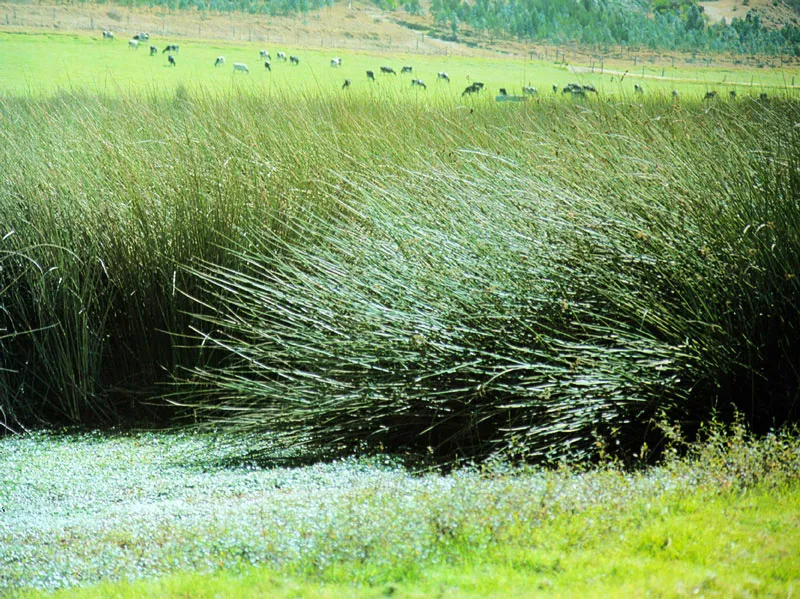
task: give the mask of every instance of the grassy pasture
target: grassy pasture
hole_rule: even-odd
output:
[[[258,53],[266,44],[183,39],[156,39],[140,44],[137,50],[130,49],[126,39],[104,40],[99,35],[1,32],[0,40],[0,90],[6,93],[51,93],[59,89],[116,95],[134,90],[168,94],[179,87],[203,89],[208,92],[238,92],[246,90],[268,98],[278,90],[293,94],[316,93],[339,93],[344,79],[349,77],[353,84],[349,93],[394,99],[431,100],[460,100],[463,89],[471,81],[483,81],[492,99],[502,86],[511,94],[521,94],[523,85],[535,85],[542,95],[551,95],[553,83],[561,87],[571,81],[595,85],[603,96],[626,96],[632,93],[634,83],[640,83],[648,94],[669,94],[675,88],[684,96],[698,96],[713,88],[724,94],[733,89],[740,94],[787,94],[795,77],[800,81],[800,69],[775,70],[718,68],[680,68],[672,66],[608,64],[601,75],[600,66],[560,65],[547,62],[514,59],[377,54],[285,47],[269,47],[273,59],[271,72],[266,72]],[[178,43],[181,50],[175,54],[177,67],[170,67],[162,50],[169,43]],[[276,58],[278,49],[302,58],[299,67],[280,63]],[[233,72],[232,62],[244,62],[250,67],[250,75]],[[422,78],[428,86],[426,91],[409,86],[412,78]],[[380,65],[393,66],[398,73],[396,77],[380,74]],[[436,80],[438,71],[447,71],[451,78],[451,85]],[[343,66],[331,69],[329,62],[336,55],[343,57]],[[414,68],[413,75],[400,75],[400,67],[407,64]],[[218,55],[226,56],[226,64],[215,69],[214,62]],[[367,81],[366,70],[374,70],[378,81],[374,83]],[[158,55],[151,57],[148,50],[150,43],[159,48]]]

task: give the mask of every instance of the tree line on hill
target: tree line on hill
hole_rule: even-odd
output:
[[[628,0],[432,0],[431,12],[438,24],[448,26],[455,38],[463,24],[480,31],[502,35],[512,35],[521,40],[563,43],[574,42],[594,46],[608,46],[617,45],[642,48],[693,51],[701,50],[750,54],[779,54],[800,56],[800,27],[789,23],[780,29],[765,27],[758,13],[749,10],[745,17],[709,25],[700,6],[690,0]]]

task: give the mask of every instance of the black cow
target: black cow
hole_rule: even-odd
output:
[[[271,62],[268,60],[267,59],[264,63],[265,69],[271,72]]]
[[[401,69],[401,74],[413,73],[413,68],[410,66],[403,66]]]
[[[293,55],[289,57],[289,59],[290,63],[294,65],[299,65],[300,59],[299,61],[299,57]]]
[[[176,66],[176,62],[173,56],[174,55],[169,54],[168,57],[168,62],[170,66]]]
[[[415,86],[422,87],[423,89],[427,89],[425,84],[423,80],[419,79],[413,79],[411,83],[412,87]]]
[[[387,74],[391,74],[396,75],[396,73],[392,67],[386,66],[381,66],[380,69],[382,73]]]
[[[714,90],[710,91],[708,91],[705,95],[703,99],[704,101],[717,99],[718,92]]]
[[[167,45],[162,51],[162,55],[163,53],[172,52],[178,52],[179,50],[179,46],[174,44],[169,44],[171,45]]]
[[[342,88],[343,89],[349,88],[351,84],[351,80],[348,78],[344,80],[344,82]]]
[[[150,56],[152,56],[157,55],[158,51],[157,47],[152,45],[149,47],[150,51]]]
[[[367,78],[373,81],[375,81],[375,76],[373,71],[371,70],[367,70],[366,73]]]
[[[475,82],[466,87],[462,93],[462,97],[466,95],[480,92],[483,87],[483,83]]]

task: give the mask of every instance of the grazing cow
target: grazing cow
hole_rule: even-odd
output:
[[[635,93],[639,94],[643,94],[644,92],[643,87],[638,84],[635,84],[634,89]]]
[[[392,67],[386,66],[381,66],[380,69],[382,73],[387,74],[391,74],[396,75],[396,73]]]
[[[558,91],[559,89],[557,84],[553,84],[552,89],[553,89],[553,93],[558,93]]]
[[[760,100],[764,101],[768,100],[768,95],[766,92],[762,92],[759,97],[760,97]]]
[[[280,51],[277,54],[277,58],[278,60],[287,61],[287,57],[285,53],[286,52]]]
[[[264,63],[264,65],[266,70],[271,72],[271,62],[268,60],[267,59]]]
[[[478,82],[474,82],[466,87],[462,93],[462,97],[469,94],[478,93],[483,88],[483,84]]]
[[[438,72],[437,75],[437,80],[444,80],[448,82],[446,83],[450,83],[450,79],[448,73],[446,72]]]
[[[504,88],[500,88],[499,91],[499,95],[503,96],[507,96],[508,94],[506,89]]]
[[[737,96],[737,92],[734,90],[730,90],[729,92],[729,96],[731,99],[735,99]]]
[[[128,43],[129,44],[129,48],[134,49],[138,49],[139,42],[137,41],[139,40],[131,39],[130,39]]]
[[[165,47],[163,51],[162,49],[162,55],[163,53],[174,52],[178,52],[179,50],[179,46],[174,44],[170,44]]]
[[[409,74],[413,72],[413,68],[410,66],[403,66],[401,69],[401,74]]]
[[[586,84],[582,86],[584,92],[589,92],[598,93],[596,87],[591,84]]]
[[[671,93],[674,100],[679,100],[679,92],[676,90],[672,90],[672,92]]]
[[[244,72],[249,74],[249,70],[246,64],[242,63],[235,62],[234,64],[233,62],[233,69],[234,73],[238,71],[240,72]]]
[[[151,56],[157,55],[158,51],[157,47],[152,45],[149,47],[150,55]]]
[[[530,86],[524,86],[523,89],[523,94],[526,95],[534,96],[538,95],[538,91],[536,87]]]
[[[348,78],[347,77],[344,81],[342,88],[343,89],[349,88],[351,84],[351,80]]]
[[[271,60],[271,57],[269,51],[265,50],[261,50],[259,54],[260,54],[260,58],[268,60]]]
[[[562,94],[568,93],[572,96],[582,98],[586,95],[585,91],[584,86],[574,83],[569,83],[562,89]]]
[[[416,86],[421,87],[424,89],[427,89],[425,84],[423,80],[419,79],[413,79],[411,83],[412,87]]]
[[[169,54],[168,57],[168,62],[170,66],[176,66],[176,62],[172,54]]]
[[[148,41],[149,39],[149,34],[141,32],[140,32],[133,36],[133,39],[135,39],[138,41]]]
[[[585,97],[587,91],[592,91],[597,93],[596,89],[591,85],[582,85],[575,83],[569,83],[562,89],[562,94],[568,93],[575,97]]]
[[[339,57],[335,57],[331,59],[330,64],[331,67],[338,67],[342,65],[342,59]]]
[[[293,55],[289,57],[290,63],[294,65],[299,65],[300,59],[299,61],[299,57]]]
[[[103,39],[115,40],[115,34],[111,31],[103,31],[102,33]]]
[[[375,81],[375,76],[373,71],[371,70],[367,70],[366,73],[367,78],[373,81]]]
[[[214,66],[217,67],[223,65],[225,62],[225,57],[223,56],[218,56],[215,61]]]
[[[713,90],[712,91],[708,91],[705,95],[703,99],[704,101],[717,99],[716,98],[718,94],[717,91]]]

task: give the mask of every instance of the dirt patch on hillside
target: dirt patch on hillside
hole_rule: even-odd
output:
[[[749,11],[759,15],[765,26],[779,28],[789,23],[798,24],[798,15],[787,5],[782,2],[773,2],[773,0],[715,0],[697,3],[703,8],[711,23],[715,23],[724,19],[729,23],[735,18],[744,19]]]

